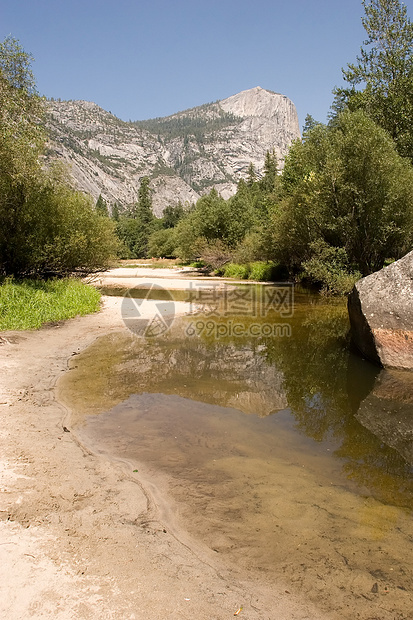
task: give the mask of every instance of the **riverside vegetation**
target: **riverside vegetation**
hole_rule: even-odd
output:
[[[192,205],[172,204],[166,207],[161,218],[154,217],[151,196],[151,178],[142,177],[137,203],[126,207],[107,205],[100,196],[96,204],[91,198],[71,189],[67,171],[56,165],[42,166],[47,136],[44,127],[44,102],[37,92],[30,66],[32,58],[9,36],[0,46],[0,124],[2,135],[0,147],[0,275],[17,278],[34,277],[46,278],[88,273],[106,268],[115,254],[124,258],[177,257],[185,261],[201,260],[206,267],[226,276],[259,280],[291,279],[316,285],[325,293],[347,294],[357,279],[381,268],[387,261],[400,258],[413,247],[413,28],[405,6],[397,0],[363,0],[365,14],[362,21],[368,37],[355,64],[350,64],[342,73],[348,88],[335,88],[329,123],[322,124],[307,116],[302,139],[293,142],[280,175],[275,151],[267,152],[263,174],[259,177],[251,163],[246,179],[240,179],[235,195],[225,201],[214,188]]]
[[[8,37],[0,46],[0,276],[3,280],[0,289],[0,329],[20,329],[39,326],[43,323],[98,310],[99,298],[93,288],[64,278],[75,274],[81,275],[106,268],[112,256],[116,255],[118,245],[113,222],[100,216],[96,210],[92,199],[71,189],[67,173],[60,167],[42,168],[42,157],[47,142],[44,127],[44,102],[36,91],[34,78],[31,69],[31,56],[24,51],[15,39]]]
[[[412,248],[413,234],[413,99],[413,29],[405,6],[396,0],[363,1],[365,12],[363,24],[367,34],[367,40],[356,65],[350,65],[342,74],[349,88],[336,88],[328,124],[324,125],[307,116],[302,139],[292,143],[282,174],[278,172],[275,152],[267,152],[263,175],[259,179],[251,164],[247,179],[239,181],[237,193],[226,201],[213,189],[192,205],[170,205],[161,218],[155,218],[151,211],[150,178],[143,178],[138,203],[120,214],[117,207],[113,213],[125,257],[179,257],[184,260],[202,259],[205,265],[226,276],[256,279],[277,279],[287,277],[314,284],[329,293],[348,293],[357,279],[381,268],[389,260],[400,258]]]

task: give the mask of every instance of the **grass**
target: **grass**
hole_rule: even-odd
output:
[[[74,279],[50,280],[31,280],[15,281],[7,278],[0,286],[0,331],[9,330],[16,330],[37,329],[46,323],[59,321],[96,312],[100,306],[100,293],[94,288]]]
[[[230,263],[225,266],[223,272],[220,274],[227,278],[246,279],[253,281],[268,281],[272,282],[286,279],[288,274],[277,264],[272,262],[257,261],[246,264],[242,264]]]

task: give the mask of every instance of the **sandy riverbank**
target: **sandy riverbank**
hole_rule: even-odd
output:
[[[315,619],[325,617],[310,605],[286,591],[286,584],[275,584],[270,588],[246,580],[237,567],[222,565],[215,554],[175,526],[172,516],[150,483],[140,481],[127,463],[111,462],[80,445],[68,422],[68,413],[55,395],[58,378],[67,370],[67,362],[101,335],[125,329],[120,313],[121,299],[104,297],[103,309],[97,314],[72,320],[34,332],[0,333],[0,403],[1,429],[0,486],[2,493],[0,529],[0,617],[10,620],[41,618],[191,619],[207,620],[230,618],[242,606],[238,617],[251,620],[300,619]],[[186,312],[183,303],[178,311]]]

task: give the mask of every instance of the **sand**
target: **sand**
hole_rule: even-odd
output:
[[[129,463],[109,460],[102,455],[93,453],[79,441],[70,426],[70,413],[59,400],[56,387],[60,376],[68,370],[68,361],[102,335],[126,329],[121,318],[121,299],[104,297],[101,312],[29,332],[1,332],[0,337],[0,482],[1,494],[0,517],[0,618],[14,620],[31,618],[86,619],[220,619],[231,618],[242,607],[237,617],[252,620],[314,620],[328,617],[298,595],[290,593],[287,583],[273,583],[270,587],[249,579],[235,565],[226,565],[208,548],[177,526],[173,513],[156,487],[133,472]],[[187,311],[184,303],[175,306],[180,313]],[[135,286],[139,274],[132,274],[132,281]]]

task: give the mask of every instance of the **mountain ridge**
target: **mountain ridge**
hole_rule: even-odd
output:
[[[297,113],[293,102],[284,95],[256,87],[222,100],[188,109],[168,116],[142,121],[123,121],[93,102],[81,101],[49,101],[47,126],[49,130],[48,159],[62,160],[69,164],[74,186],[96,198],[101,194],[107,202],[125,206],[136,201],[141,177],[150,176],[155,215],[160,215],[167,205],[173,203],[193,203],[204,193],[215,187],[225,199],[235,193],[239,178],[246,178],[251,162],[260,177],[267,151],[274,149],[282,167],[284,158],[292,141],[300,136]]]

